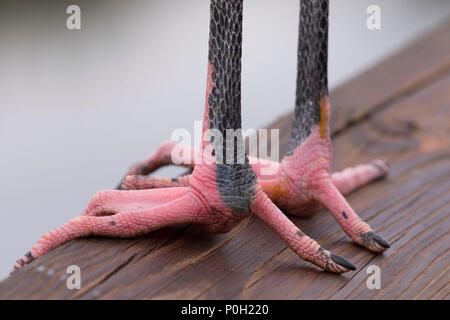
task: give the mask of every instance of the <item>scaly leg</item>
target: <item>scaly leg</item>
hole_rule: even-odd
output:
[[[339,273],[355,269],[349,262],[322,249],[310,239],[310,245],[306,242],[309,238],[301,237],[299,231],[262,192],[255,173],[249,164],[246,156],[239,153],[237,145],[232,148],[222,148],[224,145],[215,140],[203,141],[203,148],[213,145],[214,152],[204,155],[204,160],[211,160],[196,166],[189,181],[189,187],[131,191],[106,191],[98,193],[90,203],[82,216],[75,218],[63,226],[42,236],[34,247],[14,265],[16,270],[62,244],[74,239],[91,235],[118,237],[131,237],[163,227],[184,223],[202,224],[207,230],[214,232],[226,232],[230,230],[251,213],[257,214],[267,223],[302,257],[326,270]],[[212,128],[223,135],[228,129],[241,130],[240,85],[240,67],[242,28],[242,0],[211,0],[210,46],[208,70],[207,95],[205,107],[203,133]],[[219,152],[223,152],[224,159],[232,158],[230,163],[225,164],[218,161]],[[243,144],[242,136],[236,135],[236,144]],[[145,173],[141,166],[141,173]]]
[[[296,99],[293,126],[288,146],[287,156],[282,161],[282,167],[287,186],[287,200],[281,205],[292,208],[299,209],[295,197],[303,197],[307,199],[313,199],[328,208],[346,233],[357,243],[374,252],[382,252],[388,248],[389,244],[371,230],[370,226],[359,218],[344,198],[338,188],[346,193],[358,186],[374,178],[385,174],[388,170],[375,168],[379,163],[375,163],[374,168],[364,167],[357,169],[350,169],[332,177],[330,168],[332,159],[331,143],[329,125],[330,106],[328,96],[328,15],[329,5],[328,0],[303,0],[300,4],[300,16],[298,50],[298,58]]]

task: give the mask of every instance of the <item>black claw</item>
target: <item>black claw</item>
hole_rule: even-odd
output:
[[[124,178],[120,181],[119,185],[114,189],[119,190],[123,190],[122,187],[123,181],[124,183],[125,178]]]
[[[331,254],[330,256],[333,261],[338,264],[346,268],[347,269],[352,270],[356,270],[356,268],[352,263],[341,257],[337,255]]]
[[[26,256],[28,260],[27,262],[29,263],[33,261],[34,259],[34,258],[29,250],[25,255]]]
[[[390,248],[390,244],[385,240],[381,237],[376,234],[374,234],[373,237],[372,237],[375,242],[384,248]]]
[[[369,163],[373,166],[380,172],[382,173],[386,173],[389,169],[390,167],[389,163],[383,160],[381,160],[387,169],[384,168],[377,163],[375,162]]]
[[[381,166],[374,162],[370,163],[370,165],[371,165],[377,169],[378,171],[383,172],[384,172],[384,170]]]

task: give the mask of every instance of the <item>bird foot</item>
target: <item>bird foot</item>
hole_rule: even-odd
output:
[[[250,214],[255,214],[268,224],[300,257],[330,272],[341,273],[356,269],[350,262],[321,248],[318,243],[306,235],[288,219],[263,191],[249,165],[237,168],[233,167],[218,169],[216,165],[205,165],[196,167],[189,181],[189,187],[181,187],[126,191],[114,190],[101,191],[94,196],[81,216],[76,217],[61,227],[44,234],[30,251],[14,265],[14,272],[57,247],[73,239],[95,235],[99,236],[128,238],[147,233],[159,228],[180,224],[191,223],[200,225],[210,232],[227,232]],[[236,179],[217,182],[215,173],[219,170],[225,170],[225,177],[232,177],[237,173]],[[240,180],[241,174],[245,178]]]
[[[300,216],[310,216],[319,211],[322,205],[328,208],[346,233],[358,244],[373,252],[382,252],[390,247],[388,242],[372,232],[369,225],[361,220],[347,202],[343,196],[371,182],[384,177],[389,173],[389,164],[382,160],[375,160],[370,163],[347,168],[339,172],[330,173],[331,153],[331,145],[329,140],[320,136],[319,128],[315,128],[307,139],[295,149],[292,155],[286,157],[279,163],[258,160],[250,157],[250,162],[254,171],[263,190],[275,204],[288,214]],[[137,176],[127,176],[121,187],[126,190],[189,186],[191,175],[187,175],[175,179]],[[155,159],[164,159],[166,164],[175,143],[164,143],[155,155],[147,158],[152,160],[152,165],[141,163],[147,167],[158,167],[165,164],[155,163]],[[262,169],[270,165],[277,173],[270,176],[262,174]],[[194,158],[195,149],[186,149]]]

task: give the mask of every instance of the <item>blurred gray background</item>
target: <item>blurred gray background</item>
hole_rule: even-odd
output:
[[[0,1],[0,214],[2,231],[0,235],[0,278],[5,277],[17,258],[21,257],[43,233],[61,225],[82,212],[96,190],[114,188],[129,165],[153,151],[164,140],[169,140],[173,129],[185,128],[193,132],[193,121],[202,119],[205,95],[209,9],[209,0],[159,0],[31,1]],[[449,0],[432,1],[414,0],[332,0],[330,12],[329,82],[333,88],[386,57],[450,16]],[[299,0],[245,0],[242,87],[243,124],[245,129],[264,126],[292,109],[294,101]],[[372,4],[380,5],[382,30],[371,31],[366,28],[366,8]],[[66,7],[74,3],[81,7],[81,30],[67,30],[66,25]],[[164,175],[175,175],[179,170],[169,168],[157,173]]]

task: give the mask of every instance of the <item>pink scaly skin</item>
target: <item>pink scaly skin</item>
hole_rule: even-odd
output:
[[[256,183],[254,196],[248,212],[244,214],[236,214],[223,204],[216,184],[213,165],[197,165],[191,177],[189,187],[181,187],[157,189],[124,191],[110,190],[98,192],[93,198],[82,215],[73,219],[61,227],[43,235],[32,249],[23,257],[17,261],[14,267],[15,271],[52,250],[71,240],[92,235],[125,238],[133,237],[151,232],[156,229],[173,225],[191,223],[200,225],[209,232],[220,233],[228,232],[242,220],[252,213],[256,214],[264,221],[303,259],[331,272],[340,273],[356,269],[351,263],[321,247],[317,242],[307,236],[286,217],[262,190],[261,186]]]
[[[185,146],[185,152],[190,155],[191,159],[188,163],[175,164],[171,159],[171,155],[173,148],[179,143],[168,141],[162,144],[156,153],[151,155],[128,169],[119,187],[122,190],[142,190],[146,189],[188,186],[191,173],[177,178],[152,177],[146,176],[160,168],[169,165],[177,165],[189,168],[194,168],[194,154],[200,150],[191,148]],[[370,163],[358,165],[354,167],[349,167],[339,172],[332,173],[331,178],[334,184],[343,195],[349,194],[356,189],[378,179],[385,177],[389,173],[389,168],[386,162],[382,160],[375,160]],[[281,171],[280,167],[281,163],[268,160],[263,160],[249,156],[249,160],[263,187],[264,192],[270,193],[276,198],[276,192],[270,191],[277,186],[275,180]],[[274,168],[275,174],[269,175],[265,175],[261,173],[261,168]]]
[[[331,169],[332,154],[328,120],[322,138],[319,125],[313,127],[311,134],[303,143],[294,150],[293,154],[284,158],[280,163],[270,162],[271,167],[275,169],[276,173],[269,176],[262,174],[261,169],[268,167],[268,160],[263,161],[249,157],[250,162],[264,193],[281,209],[288,214],[305,217],[311,216],[319,211],[324,206],[329,210],[347,235],[356,243],[374,252],[382,252],[389,248],[389,244],[374,233],[368,224],[361,220],[348,203],[343,196],[360,187],[370,182],[383,177],[388,173],[389,169],[386,163],[381,160],[376,160],[371,163],[349,168],[331,175]],[[129,171],[120,188],[127,190],[159,188],[177,186],[186,186],[190,184],[191,175],[187,175],[174,179],[128,175],[138,168],[140,172],[152,172],[147,168],[157,168],[170,163],[171,153],[176,144],[175,142],[165,142],[156,155],[150,157],[136,165]],[[192,155],[191,161],[196,150],[186,148],[185,151]],[[329,114],[329,106],[328,99],[324,99],[327,114]],[[164,158],[164,163],[159,160]]]
[[[217,233],[228,232],[241,221],[253,213],[264,221],[302,258],[330,272],[341,273],[356,269],[350,262],[324,249],[295,226],[266,195],[257,181],[256,175],[246,161],[242,164],[238,163],[235,150],[224,149],[224,157],[231,151],[234,158],[231,164],[216,163],[216,145],[213,152],[203,154],[203,163],[195,166],[192,174],[189,179],[189,186],[143,190],[120,191],[116,190],[98,192],[91,201],[82,215],[73,219],[61,227],[43,235],[27,254],[15,264],[14,269],[20,269],[24,265],[71,240],[92,235],[114,237],[133,237],[156,229],[173,225],[190,223],[200,225],[208,231]],[[211,0],[210,44],[207,87],[203,133],[208,129],[216,129],[222,132],[229,129],[237,130],[241,128],[240,109],[240,63],[242,31],[242,0]],[[203,151],[212,145],[211,141],[203,141]],[[220,22],[225,23],[218,28]]]
[[[350,170],[332,178],[331,167],[332,155],[328,121],[329,107],[328,98],[323,98],[321,119],[326,119],[327,121],[313,127],[311,133],[307,139],[294,150],[293,154],[284,158],[281,165],[284,179],[292,196],[280,200],[280,206],[290,212],[298,215],[304,213],[304,208],[298,205],[297,197],[305,196],[310,200],[314,200],[326,207],[337,221],[346,234],[356,243],[374,252],[382,252],[389,248],[389,244],[379,236],[374,233],[368,224],[363,221],[354,211],[340,192],[339,187],[344,191],[350,190],[352,186],[358,186],[357,180],[365,182],[370,177],[378,177],[387,173],[387,166],[380,162],[376,163],[370,168],[364,166],[360,169]],[[352,180],[345,180],[346,175],[353,176]]]

